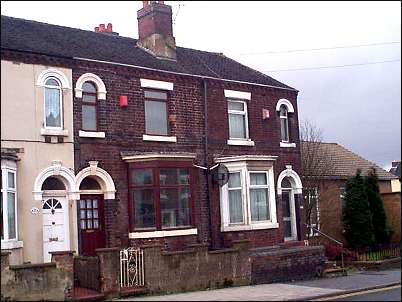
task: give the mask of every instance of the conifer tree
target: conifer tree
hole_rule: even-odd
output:
[[[388,243],[390,239],[391,235],[391,230],[387,224],[387,220],[382,198],[381,197],[379,190],[378,178],[374,166],[369,171],[368,175],[365,179],[365,183],[370,211],[372,215],[372,222],[374,230],[375,243],[379,244],[384,243]]]
[[[345,231],[345,237],[349,245],[354,248],[369,246],[374,242],[374,236],[371,213],[369,207],[368,199],[364,179],[361,175],[361,170],[358,169],[355,176],[348,178],[345,190],[345,205],[343,211],[343,223]]]

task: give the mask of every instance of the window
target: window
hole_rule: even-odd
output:
[[[63,129],[62,112],[62,94],[61,83],[57,78],[53,77],[48,77],[45,82],[44,89],[44,94],[45,102],[44,111],[45,115],[44,118],[44,122],[45,128],[50,129]]]
[[[1,241],[16,240],[17,238],[17,226],[16,203],[16,170],[9,168],[2,168],[1,181],[1,193],[0,197],[1,207]]]
[[[97,118],[97,90],[95,84],[87,80],[82,86],[82,129],[89,131],[97,131],[98,127]]]
[[[342,208],[343,210],[346,204],[346,200],[345,198],[346,192],[346,187],[344,186],[342,186],[339,188],[340,192],[340,199]]]
[[[130,186],[132,217],[132,223],[136,231],[176,229],[191,227],[193,223],[192,219],[193,207],[191,192],[191,181],[192,177],[190,168],[152,167],[148,168],[135,168],[130,171]]]
[[[304,188],[303,192],[305,203],[306,223],[312,227],[316,229],[320,230],[320,225],[319,221],[320,217],[319,206],[319,197],[318,188],[316,187],[312,187],[310,188]],[[318,234],[320,233],[314,231],[313,229],[309,228],[308,230],[309,234],[309,237],[316,236],[320,235]]]
[[[255,167],[250,171],[244,161],[242,164],[228,163],[226,165],[229,171],[229,179],[227,184],[221,187],[222,228],[223,231],[249,230],[254,229],[273,228],[278,227],[276,213],[275,197],[273,175],[273,168],[267,168],[264,166],[265,171],[255,170]]]
[[[281,140],[284,142],[289,142],[289,137],[288,118],[288,110],[286,106],[285,105],[281,105],[280,110],[280,122],[281,136]]]
[[[248,139],[248,132],[247,103],[244,101],[229,99],[228,102],[229,129],[229,139]]]
[[[157,135],[168,135],[167,108],[167,92],[150,90],[144,90],[145,102],[145,124],[146,134]]]

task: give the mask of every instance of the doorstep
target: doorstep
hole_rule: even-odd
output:
[[[93,290],[81,287],[74,287],[73,294],[73,301],[92,301],[101,300],[105,297],[104,294],[98,292]]]

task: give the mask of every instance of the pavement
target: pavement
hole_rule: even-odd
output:
[[[158,296],[147,296],[126,298],[120,300],[127,301],[246,301],[258,301],[311,300],[340,295],[355,292],[396,285],[401,283],[401,268],[376,271],[355,271],[349,272],[348,276],[315,279],[307,281],[301,281],[282,283],[263,284],[259,285],[235,287],[213,290],[198,291],[183,293]]]

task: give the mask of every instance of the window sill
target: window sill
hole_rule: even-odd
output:
[[[281,142],[280,143],[280,147],[289,147],[287,148],[292,147],[296,147],[296,144],[295,143]]]
[[[277,223],[255,223],[257,224],[245,225],[235,225],[227,226],[229,225],[223,226],[222,225],[221,231],[223,232],[240,231],[259,230],[264,229],[268,229],[279,228],[279,224]]]
[[[176,143],[177,141],[177,140],[176,136],[166,136],[148,135],[144,134],[143,137],[143,141],[154,141],[165,142],[169,142]]]
[[[105,138],[105,132],[97,132],[85,131],[79,130],[79,137],[96,138]]]
[[[255,142],[249,139],[231,139],[227,140],[227,142],[228,145],[232,145],[249,146],[254,146],[255,144]]]
[[[40,132],[41,135],[46,136],[68,136],[68,130],[52,129],[48,129],[42,128]]]
[[[23,241],[12,240],[8,241],[3,241],[2,239],[1,244],[1,250],[15,249],[22,248],[23,246]]]
[[[189,229],[182,229],[172,230],[154,231],[134,232],[129,233],[129,238],[132,239],[152,238],[165,237],[176,236],[193,235],[197,235],[197,228],[193,228]]]

